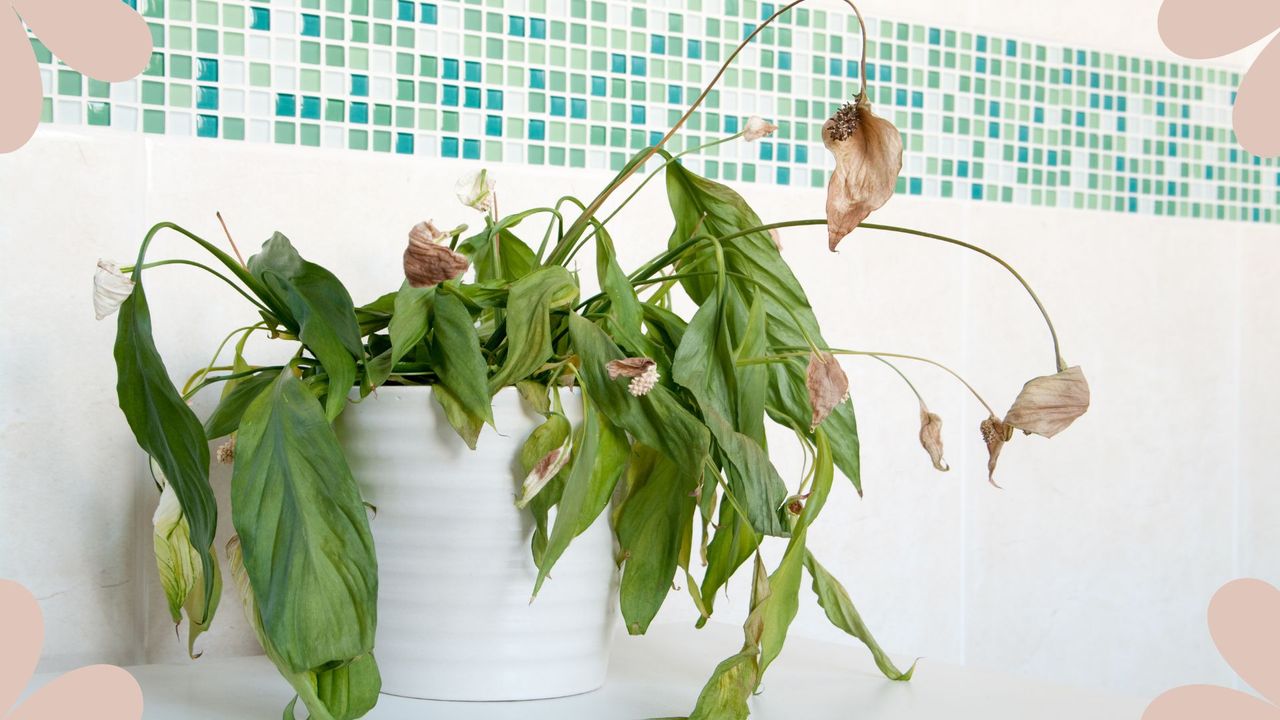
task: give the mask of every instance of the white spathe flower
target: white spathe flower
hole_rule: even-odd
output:
[[[765,137],[769,136],[778,129],[778,126],[765,120],[758,116],[751,116],[746,123],[743,135],[745,140],[749,142]]]
[[[105,260],[99,260],[94,278],[94,294],[93,298],[96,318],[101,320],[116,312],[120,306],[133,292],[134,284],[130,277],[121,272],[116,264]]]
[[[497,183],[488,176],[487,170],[480,170],[461,177],[456,184],[455,191],[459,200],[463,204],[479,211],[487,213],[493,210],[493,193]]]

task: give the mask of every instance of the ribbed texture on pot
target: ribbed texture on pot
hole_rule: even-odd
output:
[[[386,387],[343,412],[337,430],[365,500],[378,508],[371,523],[379,565],[378,625],[375,652],[383,677],[383,692],[409,697],[450,700],[520,700],[571,695],[596,689],[605,682],[617,589],[612,537],[606,513],[561,556],[534,603],[529,602],[537,571],[530,554],[533,519],[513,505],[522,476],[518,466],[519,448],[542,418],[524,408],[515,389],[505,388],[493,399],[496,430],[486,425],[473,453],[454,432],[427,388]],[[576,423],[580,412],[571,394],[563,392],[567,413]]]

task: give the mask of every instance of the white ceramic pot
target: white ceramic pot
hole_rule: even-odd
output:
[[[473,452],[458,437],[426,387],[385,387],[343,412],[337,428],[352,470],[367,501],[378,508],[371,524],[379,566],[378,626],[375,649],[385,693],[412,698],[479,701],[522,700],[564,696],[595,690],[605,682],[618,586],[607,512],[561,556],[535,602],[529,603],[537,572],[529,551],[534,522],[513,504],[522,478],[518,460],[520,447],[542,418],[526,408],[513,388],[502,389],[492,402],[497,431],[486,425]],[[568,416],[576,422],[581,408],[569,393],[563,393]]]

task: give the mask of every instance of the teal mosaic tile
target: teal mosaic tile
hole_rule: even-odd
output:
[[[59,63],[38,39],[31,38],[46,89],[45,120],[128,131],[422,156],[600,169],[618,169],[632,153],[659,138],[738,43],[778,6],[754,0],[690,0],[680,9],[627,0],[126,0],[146,17],[157,48],[142,77],[116,85],[90,80]],[[1172,62],[883,18],[869,18],[869,92],[877,111],[902,129],[906,151],[898,193],[960,200],[1270,223],[1280,222],[1280,163],[1251,156],[1235,144],[1229,121],[1239,73],[1197,63]],[[799,7],[760,34],[673,143],[677,151],[737,132],[753,113],[777,122],[780,131],[765,141],[718,146],[689,163],[714,179],[822,188],[833,165],[820,140],[821,122],[859,88],[857,21],[845,14]]]

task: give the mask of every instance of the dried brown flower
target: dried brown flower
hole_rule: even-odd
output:
[[[806,374],[806,385],[812,410],[811,428],[815,428],[842,402],[849,397],[849,385],[847,377],[834,355],[828,352],[811,352]]]
[[[409,232],[409,243],[404,253],[403,260],[405,275],[411,286],[417,288],[435,286],[442,282],[461,276],[470,265],[466,256],[453,251],[438,242],[449,235],[438,230],[430,221],[416,224]]]
[[[1004,444],[1012,438],[1014,428],[1000,420],[993,415],[980,423],[980,431],[989,453],[988,467],[989,473],[989,482],[994,486],[999,487],[994,481],[994,473],[998,459]]]
[[[827,214],[830,250],[835,251],[838,243],[872,212],[885,204],[893,194],[902,163],[902,139],[893,123],[874,115],[865,95],[859,95],[855,102],[844,106],[824,124],[822,131],[824,145],[834,154],[836,167],[828,185]]]
[[[217,461],[221,464],[233,464],[235,457],[236,440],[234,435],[219,446],[216,451],[216,455]]]
[[[1086,412],[1090,403],[1090,393],[1087,381],[1080,367],[1074,366],[1053,375],[1037,377],[1026,383],[1006,415],[1004,422],[1029,434],[1037,434],[1047,437],[1052,437],[1066,428],[1077,418]]]
[[[769,136],[778,129],[778,126],[765,120],[758,116],[751,116],[746,123],[743,134],[744,139],[749,142],[754,141]]]
[[[628,389],[631,394],[638,397],[645,395],[655,387],[659,379],[659,375],[655,361],[646,357],[635,357],[611,361],[605,366],[611,380],[620,377],[631,378]]]
[[[929,455],[935,469],[945,472],[950,470],[949,466],[943,458],[943,445],[941,436],[942,420],[940,416],[931,412],[922,404],[920,408],[921,425],[919,435],[920,443]]]

